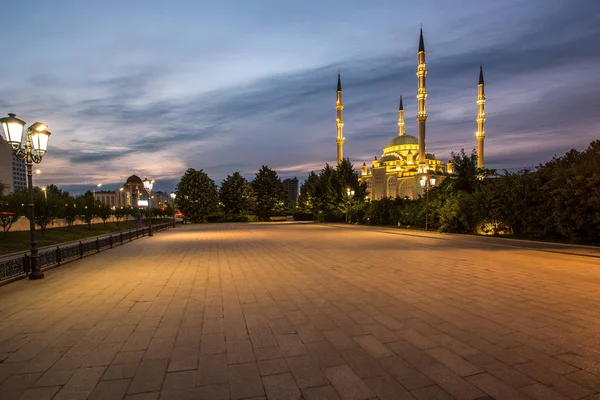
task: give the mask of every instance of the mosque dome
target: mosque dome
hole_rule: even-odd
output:
[[[136,175],[132,175],[127,179],[126,184],[134,184],[143,185],[141,178]]]
[[[381,163],[392,161],[398,161],[402,159],[402,157],[395,153],[388,153],[381,157],[382,158],[378,161]]]
[[[404,135],[402,136],[397,136],[392,140],[388,143],[386,147],[400,146],[403,145],[418,145],[418,140],[416,137],[408,135]]]

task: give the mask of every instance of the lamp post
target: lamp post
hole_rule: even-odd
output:
[[[96,201],[96,197],[95,195],[96,191],[96,187],[99,188],[103,187],[102,186],[102,184],[100,183],[95,186],[94,187],[92,191],[93,193],[94,202]]]
[[[149,233],[148,236],[153,236],[152,229],[151,206],[150,208],[151,202],[151,191],[153,187],[154,181],[155,180],[148,180],[146,177],[143,181],[143,183],[144,187],[148,194],[148,213],[150,221],[149,229]]]
[[[428,178],[427,174],[420,180],[420,186],[424,188],[426,195],[426,212],[425,229],[427,232],[428,228],[428,194],[431,187],[432,186],[434,186],[436,181],[435,177]]]
[[[346,210],[346,223],[349,223],[349,207],[350,209],[352,199],[355,193],[355,191],[350,189],[348,187],[346,192],[349,200],[348,201],[348,206]]]
[[[171,191],[170,196],[172,200],[173,214],[173,227],[177,226],[176,225],[175,220],[175,213],[176,215],[175,206],[176,193]]]
[[[24,130],[26,122],[16,118],[16,114],[9,113],[8,117],[0,118],[0,122],[10,145],[15,155],[20,159],[25,160],[27,169],[28,185],[28,192],[30,228],[30,240],[31,244],[30,253],[30,279],[40,279],[44,277],[38,264],[38,250],[35,229],[35,220],[33,194],[33,184],[32,180],[33,170],[33,163],[39,164],[47,150],[48,139],[51,133],[47,129],[47,125],[40,122],[36,122],[25,130]],[[23,134],[25,132],[25,138]]]
[[[45,200],[47,203],[47,189],[45,186],[40,189],[42,190],[44,194]]]

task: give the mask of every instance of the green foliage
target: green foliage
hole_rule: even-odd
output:
[[[76,201],[73,197],[69,196],[65,200],[63,215],[64,220],[67,224],[69,231],[77,219]]]
[[[27,208],[26,209],[27,195],[25,191],[16,191],[6,195],[2,195],[0,190],[0,225],[3,230],[3,238],[5,238],[12,225],[19,219],[26,214]]]
[[[52,224],[55,220],[64,215],[64,201],[62,191],[58,190],[54,185],[54,189],[50,191],[46,190],[45,192],[38,188],[35,188],[33,193],[34,199],[34,208],[35,224],[39,226],[42,234],[44,234],[48,225]]]
[[[103,222],[106,225],[107,220],[113,215],[111,208],[108,204],[98,204],[97,207],[97,215]]]
[[[190,167],[184,174],[177,185],[176,192],[176,204],[180,211],[189,219],[194,222],[199,222],[203,221],[204,217],[216,211],[218,207],[218,197],[217,188],[213,180],[202,170],[196,170]]]
[[[79,196],[76,200],[77,218],[88,225],[88,229],[91,229],[91,225],[94,218],[98,217],[98,205],[93,196],[91,192],[87,191],[85,195]]]
[[[242,215],[246,215],[253,212],[253,211],[256,206],[256,196],[251,184],[237,171],[228,176],[221,184],[219,195],[220,201],[225,212],[229,219],[233,219]]]
[[[429,191],[429,206],[424,198],[406,201],[385,199],[372,202],[365,219],[366,223],[391,225],[396,221],[401,226],[424,226],[425,212],[429,215],[430,226],[443,232],[472,233],[481,232],[494,235],[505,234],[528,238],[551,239],[581,243],[600,244],[600,141],[595,141],[583,152],[572,150],[561,157],[556,157],[535,169],[497,175],[494,170],[476,169],[477,159],[475,152],[469,155],[463,151],[453,156],[455,176],[445,179],[443,183]]]
[[[117,226],[120,224],[121,219],[127,218],[129,213],[129,210],[125,208],[117,208],[114,212],[114,214],[113,214],[115,218]]]
[[[264,165],[260,168],[251,184],[253,190],[256,196],[256,215],[262,220],[268,220],[270,216],[282,214],[287,200],[287,193],[280,179],[275,171]]]
[[[327,164],[319,173],[311,172],[300,188],[299,204],[298,209],[304,213],[311,214],[315,220],[324,221],[342,221],[346,219],[350,222],[361,220],[366,212],[364,204],[368,191],[365,183],[359,183],[359,174],[348,159],[344,159],[334,168]]]

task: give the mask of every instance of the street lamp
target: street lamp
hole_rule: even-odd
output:
[[[172,200],[173,214],[173,227],[175,227],[175,213],[176,213],[175,209],[175,205],[176,193],[171,191],[170,196]]]
[[[25,122],[17,118],[15,114],[9,113],[8,117],[0,118],[0,122],[6,135],[7,141],[10,145],[15,155],[20,159],[25,161],[27,169],[30,230],[30,239],[31,243],[30,254],[30,266],[31,272],[29,276],[30,279],[40,279],[44,277],[38,264],[38,250],[35,229],[35,220],[33,196],[33,184],[32,180],[33,170],[33,163],[39,164],[47,150],[48,141],[51,133],[47,129],[47,125],[40,122],[36,122],[26,129],[25,137],[23,137]]]
[[[436,180],[435,177],[427,178],[427,174],[426,176],[422,177],[420,181],[420,185],[424,188],[426,195],[426,212],[425,229],[427,232],[428,228],[428,194],[431,187],[435,185]]]
[[[96,187],[99,188],[103,187],[102,186],[102,184],[100,183],[96,185],[93,189],[93,193],[94,203],[96,200],[96,194],[95,196],[96,191]]]
[[[348,187],[346,192],[349,199],[348,204],[348,206],[346,210],[346,223],[349,223],[349,207],[350,209],[352,199],[355,193],[355,191],[350,189]]]
[[[148,213],[150,221],[149,229],[149,233],[148,236],[153,236],[152,229],[152,222],[150,205],[151,199],[151,192],[154,184],[154,180],[148,180],[146,177],[143,181],[143,185],[148,194]]]
[[[42,190],[44,194],[45,200],[47,203],[47,189],[45,186],[40,189]]]

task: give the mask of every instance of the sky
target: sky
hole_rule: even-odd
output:
[[[336,162],[335,97],[338,70],[343,79],[345,155],[358,167],[380,155],[385,144],[397,135],[398,97],[403,94],[407,134],[416,136],[416,72],[419,26],[423,25],[428,71],[427,150],[445,162],[453,151],[475,149],[477,78],[482,63],[486,85],[486,167],[502,170],[532,167],[572,148],[582,150],[600,135],[600,2],[593,0],[344,0],[306,0],[295,2],[269,0],[87,1],[4,0],[2,48],[11,54],[0,61],[0,114],[13,112],[26,122],[44,121],[53,133],[35,185],[56,184],[77,193],[102,183],[105,188],[118,187],[133,173],[156,180],[155,190],[170,191],[188,167],[205,170],[217,183],[236,170],[251,179],[262,164],[277,170],[281,178],[297,176],[301,180],[311,171]]]

